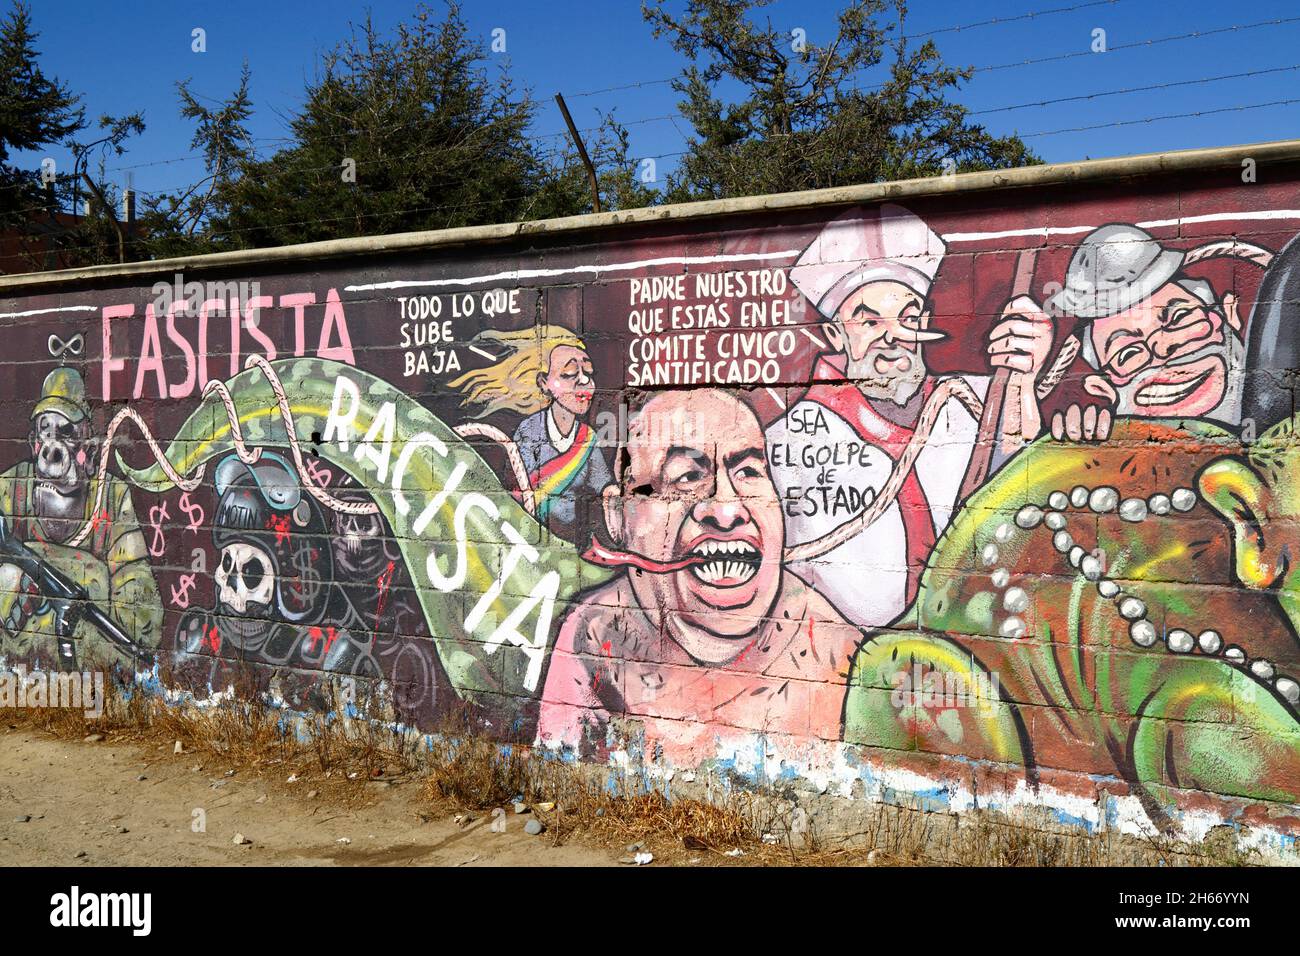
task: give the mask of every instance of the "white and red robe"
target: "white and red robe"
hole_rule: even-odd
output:
[[[884,417],[853,383],[844,380],[843,357],[821,357],[813,370],[813,382],[800,401],[767,429],[769,463],[785,516],[787,547],[821,538],[871,505],[914,432]],[[789,568],[827,598],[846,618],[863,627],[884,626],[895,620],[914,598],[921,572],[936,541],[950,521],[976,441],[979,423],[956,398],[948,399],[897,498],[869,528],[833,550],[811,560],[792,563]],[[962,376],[981,399],[989,386],[986,376]],[[939,380],[927,377],[917,413]]]

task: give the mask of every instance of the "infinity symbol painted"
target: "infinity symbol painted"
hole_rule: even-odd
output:
[[[77,356],[81,355],[84,347],[84,336],[78,332],[65,342],[56,334],[50,334],[47,344],[49,352],[52,357],[59,358],[69,352]]]

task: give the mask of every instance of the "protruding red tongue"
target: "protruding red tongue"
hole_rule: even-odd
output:
[[[670,573],[696,565],[707,563],[706,559],[701,556],[692,556],[673,561],[658,561],[632,552],[609,549],[600,544],[593,535],[589,548],[581,557],[592,563],[609,568],[632,567],[653,573]]]

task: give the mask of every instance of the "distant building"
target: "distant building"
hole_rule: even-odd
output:
[[[69,250],[61,249],[58,238],[77,228],[86,216],[54,209],[32,214],[26,229],[9,228],[0,230],[0,274],[14,274],[70,268],[81,264]],[[129,231],[134,218],[134,199],[129,192],[123,198],[123,207],[126,211],[126,219],[117,221]]]

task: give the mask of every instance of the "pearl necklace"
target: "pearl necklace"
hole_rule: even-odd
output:
[[[1143,649],[1153,647],[1160,636],[1147,614],[1146,604],[1137,596],[1124,592],[1116,582],[1106,577],[1101,559],[1077,545],[1067,529],[1066,508],[1085,509],[1099,515],[1117,512],[1122,521],[1137,524],[1152,516],[1191,511],[1197,505],[1197,495],[1191,488],[1179,487],[1170,494],[1155,494],[1146,499],[1135,497],[1122,499],[1116,488],[1105,486],[1093,489],[1076,485],[1068,495],[1062,491],[1051,492],[1045,505],[1026,504],[1014,515],[1014,526],[1029,532],[1041,526],[1053,533],[1052,546],[1088,581],[1094,584],[1101,597],[1113,603],[1120,618],[1127,623],[1130,640]],[[1206,630],[1195,636],[1186,629],[1174,628],[1163,635],[1165,649],[1172,654],[1189,654],[1198,649],[1204,656],[1219,657],[1246,672],[1293,707],[1300,703],[1300,683],[1290,677],[1277,675],[1273,663],[1263,659],[1249,660],[1241,646],[1225,643],[1218,631]],[[1021,615],[1029,607],[1029,596],[1023,588],[1010,585],[1010,571],[998,566],[1001,546],[1007,544],[1016,532],[1010,521],[999,524],[992,539],[980,550],[980,563],[991,570],[992,583],[1002,594],[1002,608],[1007,612],[998,629],[1000,636],[1014,639],[1024,636],[1025,623]]]

